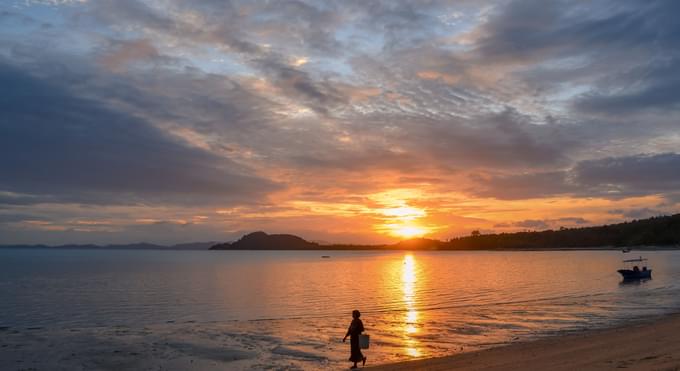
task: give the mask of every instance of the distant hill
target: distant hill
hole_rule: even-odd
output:
[[[40,248],[63,249],[109,249],[132,250],[205,250],[216,244],[216,242],[212,241],[210,242],[199,242],[169,245],[161,245],[146,243],[120,244],[99,245],[93,244],[70,244],[51,246],[39,244],[33,245],[0,245],[0,248]]]
[[[662,216],[616,224],[593,227],[573,228],[564,228],[557,230],[492,234],[477,234],[470,236],[454,238],[448,241],[444,241],[422,238],[407,240],[389,245],[354,245],[342,244],[324,245],[307,241],[297,236],[286,234],[268,234],[264,232],[255,232],[244,236],[236,242],[218,244],[211,247],[210,250],[517,250],[528,249],[543,250],[560,249],[633,247],[637,246],[680,247],[680,213],[670,216]]]
[[[563,228],[556,230],[517,232],[513,233],[475,234],[470,236],[454,238],[448,241],[421,238],[406,240],[394,244],[374,245],[348,244],[324,244],[308,241],[292,234],[269,234],[260,231],[245,235],[236,241],[223,243],[211,242],[202,242],[178,244],[169,246],[145,243],[105,245],[83,244],[74,244],[54,246],[38,245],[0,245],[0,248],[39,248],[70,249],[179,250],[354,250],[542,250],[590,248],[595,249],[644,246],[680,248],[680,213],[669,216],[662,216],[603,226],[575,228]]]
[[[606,247],[665,246],[680,247],[680,213],[670,216],[662,216],[603,226],[575,228],[563,228],[559,230],[549,230],[537,232],[526,232],[491,234],[485,234],[451,239],[447,244],[447,249],[460,250],[474,250],[478,249],[489,250],[520,249],[581,248]]]
[[[321,245],[317,243],[307,241],[298,236],[287,234],[269,234],[259,231],[245,235],[235,242],[227,242],[215,245],[209,248],[212,250],[312,250],[319,249]]]

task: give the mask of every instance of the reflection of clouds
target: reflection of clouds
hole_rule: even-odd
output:
[[[412,338],[411,335],[418,332],[418,327],[416,326],[418,318],[418,313],[414,306],[415,306],[415,283],[417,282],[415,260],[413,256],[409,254],[404,256],[402,267],[402,288],[404,296],[404,303],[406,308],[406,312],[404,320],[404,337],[405,351],[409,356],[416,357],[420,355],[420,352],[418,348],[418,341]]]

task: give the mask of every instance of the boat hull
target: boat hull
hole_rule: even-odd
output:
[[[632,280],[647,279],[651,278],[652,269],[645,270],[641,270],[637,271],[628,269],[620,269],[622,270],[618,270],[618,271],[622,276],[624,280]]]

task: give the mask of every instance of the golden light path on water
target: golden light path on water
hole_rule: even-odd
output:
[[[418,313],[415,307],[415,286],[417,281],[416,272],[416,262],[412,254],[406,254],[404,258],[402,266],[402,281],[403,299],[405,307],[404,330],[404,335],[403,333],[406,354],[413,357],[421,356],[418,347],[418,341],[412,336],[419,331],[417,326],[418,320]]]

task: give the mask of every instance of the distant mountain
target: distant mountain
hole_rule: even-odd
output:
[[[436,240],[423,238],[419,238],[401,241],[395,244],[371,245],[347,244],[321,244],[307,241],[297,236],[286,234],[268,234],[264,232],[255,232],[244,236],[236,242],[218,244],[210,248],[212,250],[443,250],[447,249],[447,242]]]
[[[317,243],[307,241],[298,236],[287,234],[269,234],[259,231],[245,235],[235,242],[228,242],[215,245],[209,248],[212,250],[312,250],[319,249],[321,245]]]
[[[74,244],[54,246],[38,245],[0,245],[0,248],[39,248],[72,249],[177,250],[354,250],[521,250],[525,249],[542,250],[590,248],[610,248],[643,246],[680,248],[680,213],[669,216],[662,216],[603,226],[576,228],[563,228],[556,230],[492,234],[483,234],[475,233],[470,236],[454,238],[448,241],[420,238],[407,240],[392,244],[377,245],[323,244],[312,242],[291,234],[270,234],[260,231],[245,235],[236,241],[223,243],[209,242],[186,243],[167,246],[145,243],[105,245],[83,244]]]
[[[215,245],[210,248],[212,250],[429,250],[444,249],[446,242],[430,239],[420,238],[402,241],[396,244],[390,245],[364,245],[342,244],[322,244],[307,241],[300,237],[288,234],[269,234],[260,231],[245,235],[240,239],[234,242],[229,242]]]
[[[324,245],[307,241],[297,236],[286,234],[268,234],[264,232],[255,232],[244,236],[236,242],[218,244],[211,247],[210,250],[520,250],[524,249],[547,250],[560,249],[633,247],[638,246],[671,247],[680,248],[680,213],[670,216],[662,216],[603,226],[576,228],[563,228],[556,230],[492,234],[475,234],[471,236],[455,238],[445,241],[422,238],[407,240],[389,245],[354,245],[342,244]]]
[[[172,245],[161,245],[146,243],[122,244],[99,245],[91,244],[70,244],[51,246],[39,244],[33,245],[0,245],[0,248],[40,248],[63,249],[108,249],[131,250],[206,250],[217,243],[213,241],[211,242],[201,242],[187,243]]]

